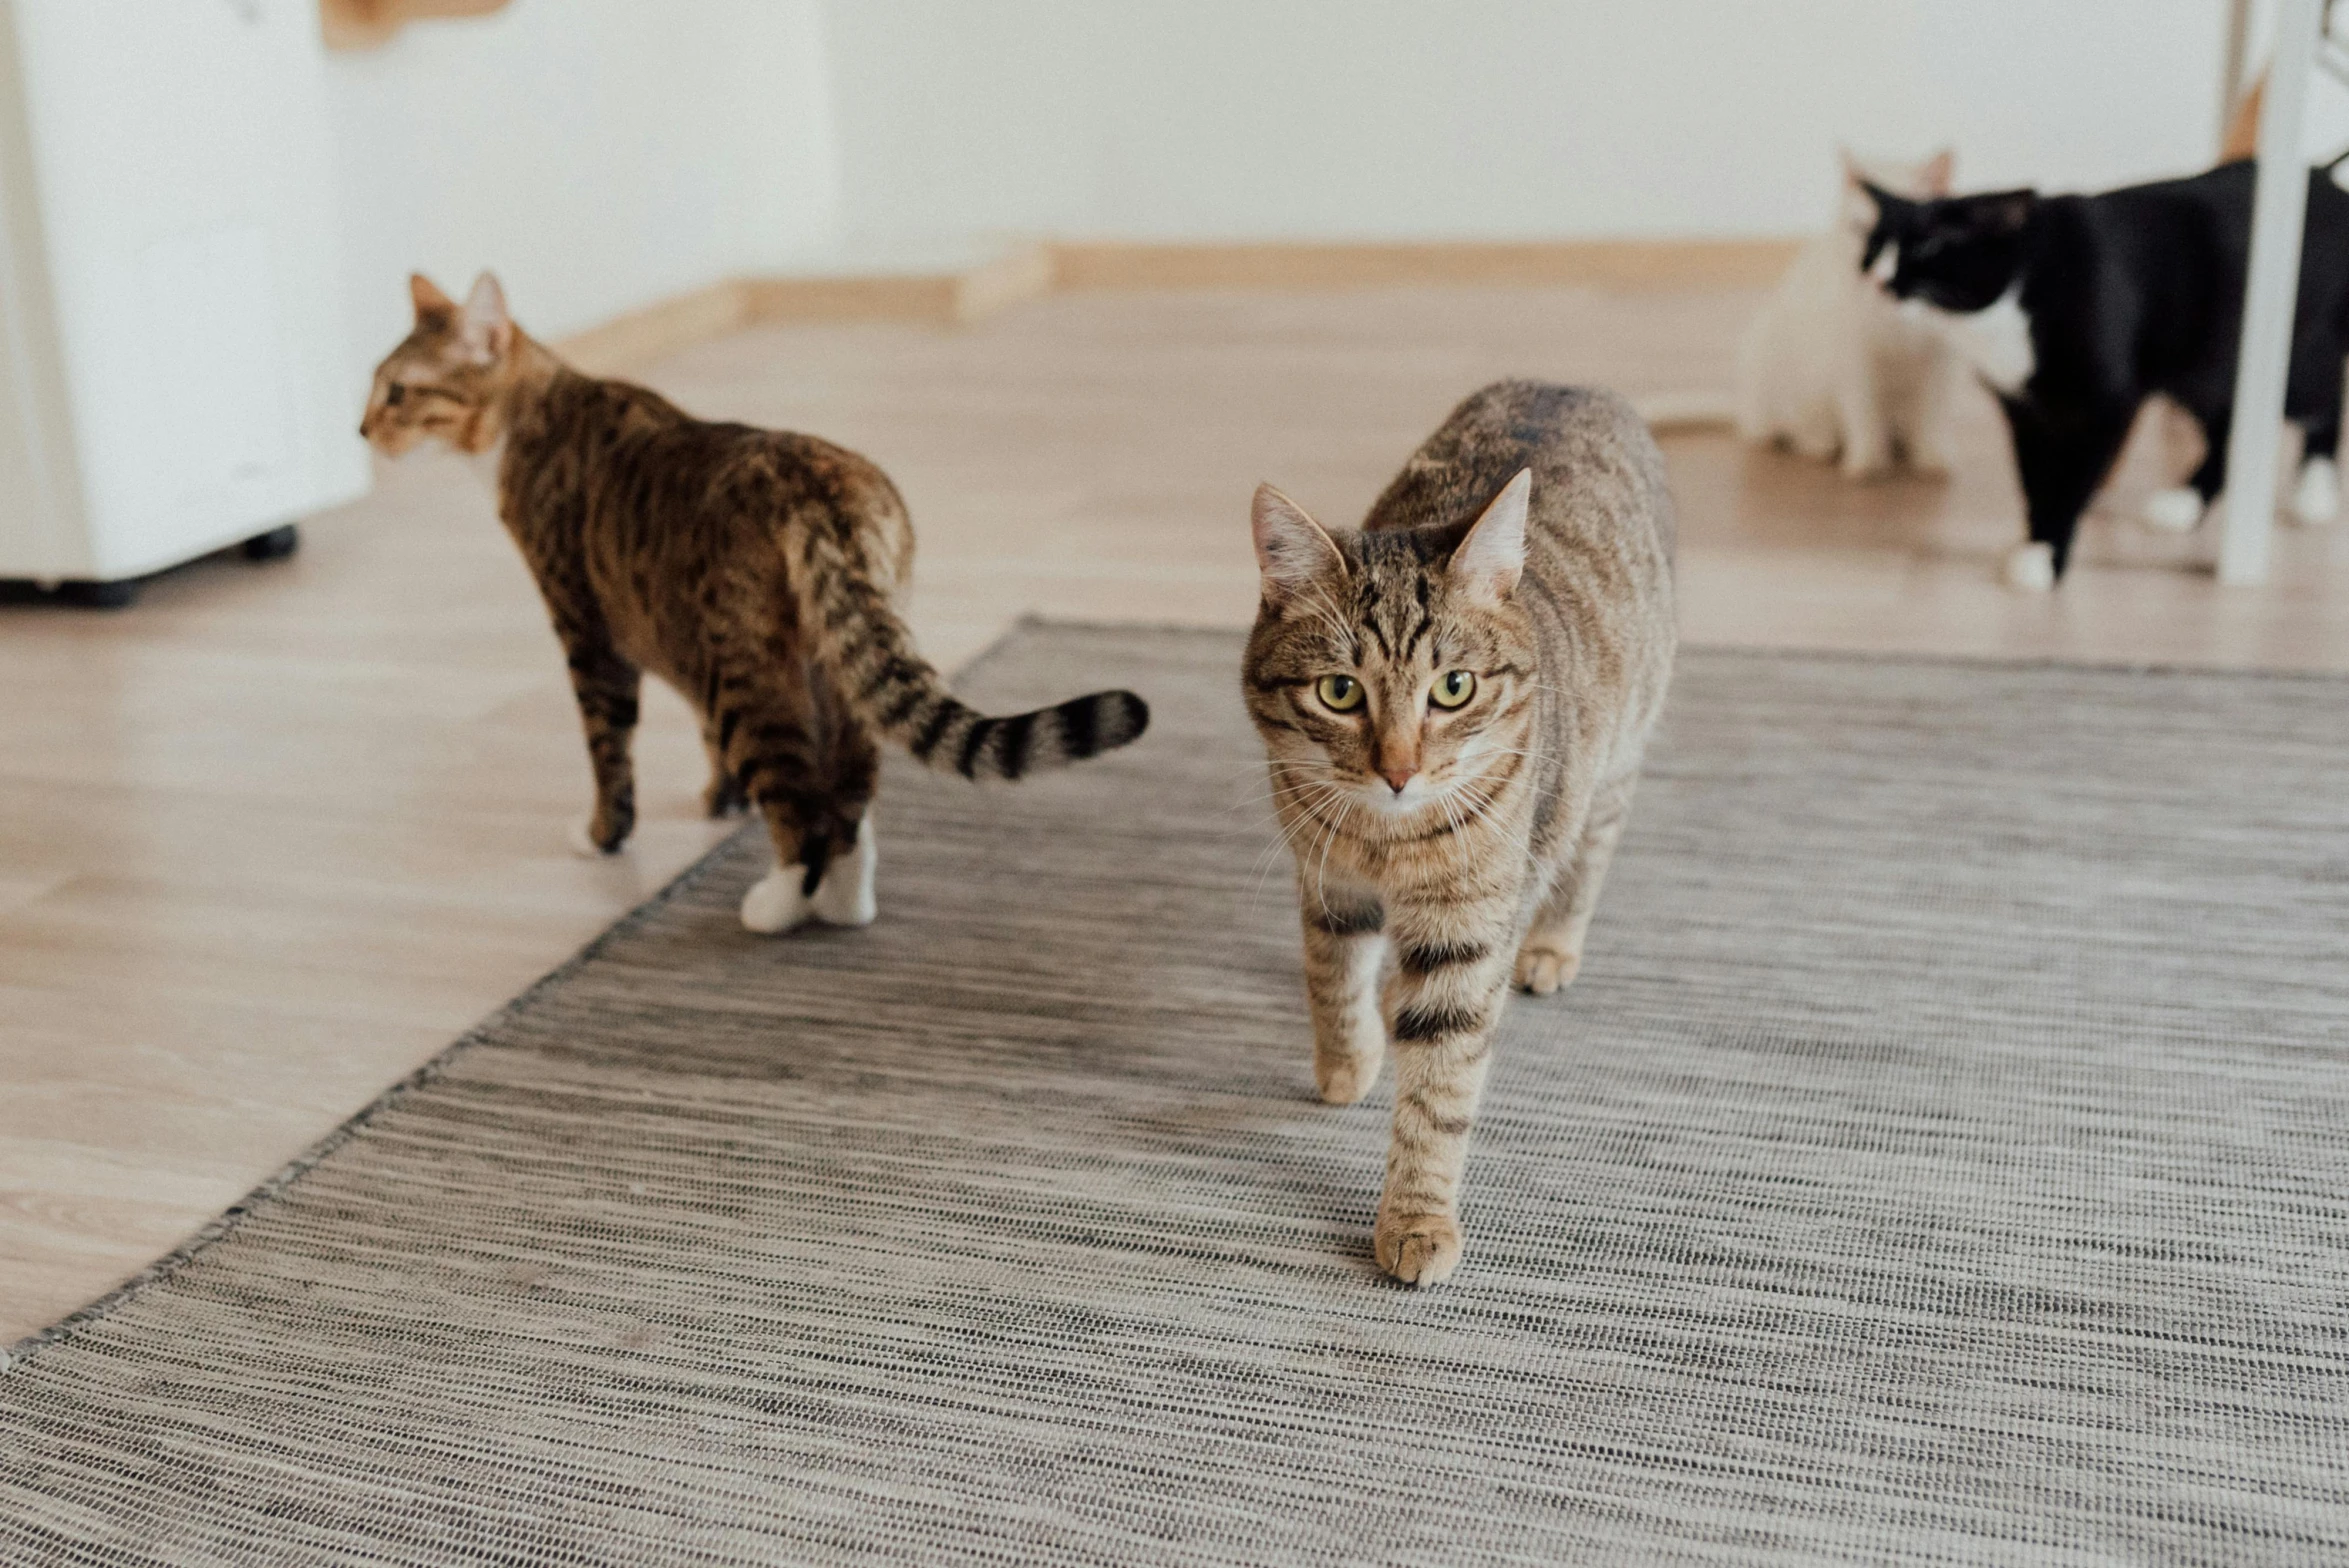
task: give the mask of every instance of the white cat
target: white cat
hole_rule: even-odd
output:
[[[1843,474],[1854,479],[1881,477],[1901,458],[1921,473],[1947,473],[1947,412],[1961,363],[1939,327],[1891,298],[1859,269],[1864,246],[1878,213],[1862,182],[1922,199],[1949,193],[1954,155],[1946,149],[1915,167],[1862,165],[1846,153],[1836,223],[1804,246],[1741,342],[1737,366],[1737,426],[1750,443],[1784,445],[1818,461],[1840,458]]]

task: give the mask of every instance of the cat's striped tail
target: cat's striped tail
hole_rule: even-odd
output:
[[[1139,696],[1123,689],[1097,692],[1034,711],[1008,716],[985,716],[949,694],[935,668],[916,652],[910,632],[861,560],[862,552],[822,522],[792,530],[796,545],[793,577],[804,625],[815,630],[815,652],[849,706],[928,767],[968,778],[1009,780],[1069,765],[1128,744],[1142,735],[1149,721],[1149,708]]]

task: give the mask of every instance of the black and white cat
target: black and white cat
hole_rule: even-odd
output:
[[[1933,311],[2006,412],[2027,509],[2029,541],[2008,557],[2007,578],[2019,588],[2050,588],[2065,570],[2078,520],[2114,462],[2142,402],[2162,393],[2200,421],[2208,453],[2186,487],[2154,496],[2146,518],[2157,526],[2191,528],[2222,489],[2248,252],[2255,169],[2246,160],[2198,176],[2089,195],[2043,195],[2029,189],[1916,202],[1870,187],[1879,212],[1860,265],[1898,297]],[[2324,170],[2312,170],[2285,413],[2305,433],[2303,469],[2292,510],[2302,522],[2330,521],[2341,499],[2335,459],[2342,417],[2344,356],[2349,352],[2349,197]]]

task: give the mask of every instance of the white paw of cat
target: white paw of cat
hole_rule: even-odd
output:
[[[2145,526],[2163,532],[2183,533],[2193,530],[2204,518],[2205,505],[2199,492],[2190,486],[2177,486],[2155,492],[2144,501],[2140,516]]]
[[[2044,542],[2030,542],[2018,546],[2005,558],[2004,577],[2009,586],[2023,591],[2044,592],[2051,590],[2055,582],[2052,547]]]
[[[2289,505],[2290,516],[2302,526],[2321,526],[2333,522],[2339,514],[2342,496],[2338,466],[2332,459],[2319,457],[2310,460],[2304,465]]]
[[[566,831],[566,842],[575,854],[587,859],[602,860],[618,852],[616,848],[608,851],[598,845],[592,835],[593,815],[573,820]]]
[[[812,900],[814,916],[828,925],[860,927],[870,924],[877,916],[875,873],[877,862],[877,835],[871,814],[862,822],[853,853],[848,857],[831,862]]]
[[[811,901],[802,891],[806,868],[801,866],[780,866],[772,869],[746,891],[740,906],[740,920],[747,930],[761,934],[778,934],[806,922],[812,911]]]

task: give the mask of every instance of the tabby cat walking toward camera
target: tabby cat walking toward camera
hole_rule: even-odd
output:
[[[1469,1131],[1509,983],[1545,995],[1574,978],[1605,871],[1624,828],[1647,737],[1664,702],[1676,640],[1672,577],[1674,521],[1657,448],[1629,404],[1609,392],[1509,381],[1471,395],[1412,458],[1357,531],[1328,531],[1268,485],[1256,493],[1253,522],[1263,593],[1244,668],[1244,696],[1267,749],[1278,816],[1296,857],[1317,1080],[1326,1101],[1351,1104],[1370,1087],[1392,1037],[1397,1063],[1392,1136],[1374,1238],[1378,1264],[1401,1281],[1431,1285],[1453,1272],[1462,1246],[1457,1210]]]
[[[501,517],[533,572],[566,653],[594,772],[597,802],[579,837],[588,852],[615,853],[631,832],[635,814],[630,745],[644,672],[670,683],[699,714],[712,772],[704,802],[713,816],[748,805],[766,818],[777,866],[745,894],[740,917],[753,931],[782,931],[808,918],[858,926],[873,919],[876,847],[869,808],[877,785],[879,740],[900,740],[924,763],[971,778],[1013,779],[1124,745],[1143,733],[1148,710],[1131,692],[1103,692],[1011,718],[986,718],[952,698],[918,652],[891,601],[910,571],[913,538],[904,506],[890,481],[866,459],[812,437],[693,419],[646,388],[577,374],[511,322],[500,287],[486,273],[461,307],[422,277],[413,278],[414,331],[378,367],[361,433],[388,457],[434,438],[491,468]]]

